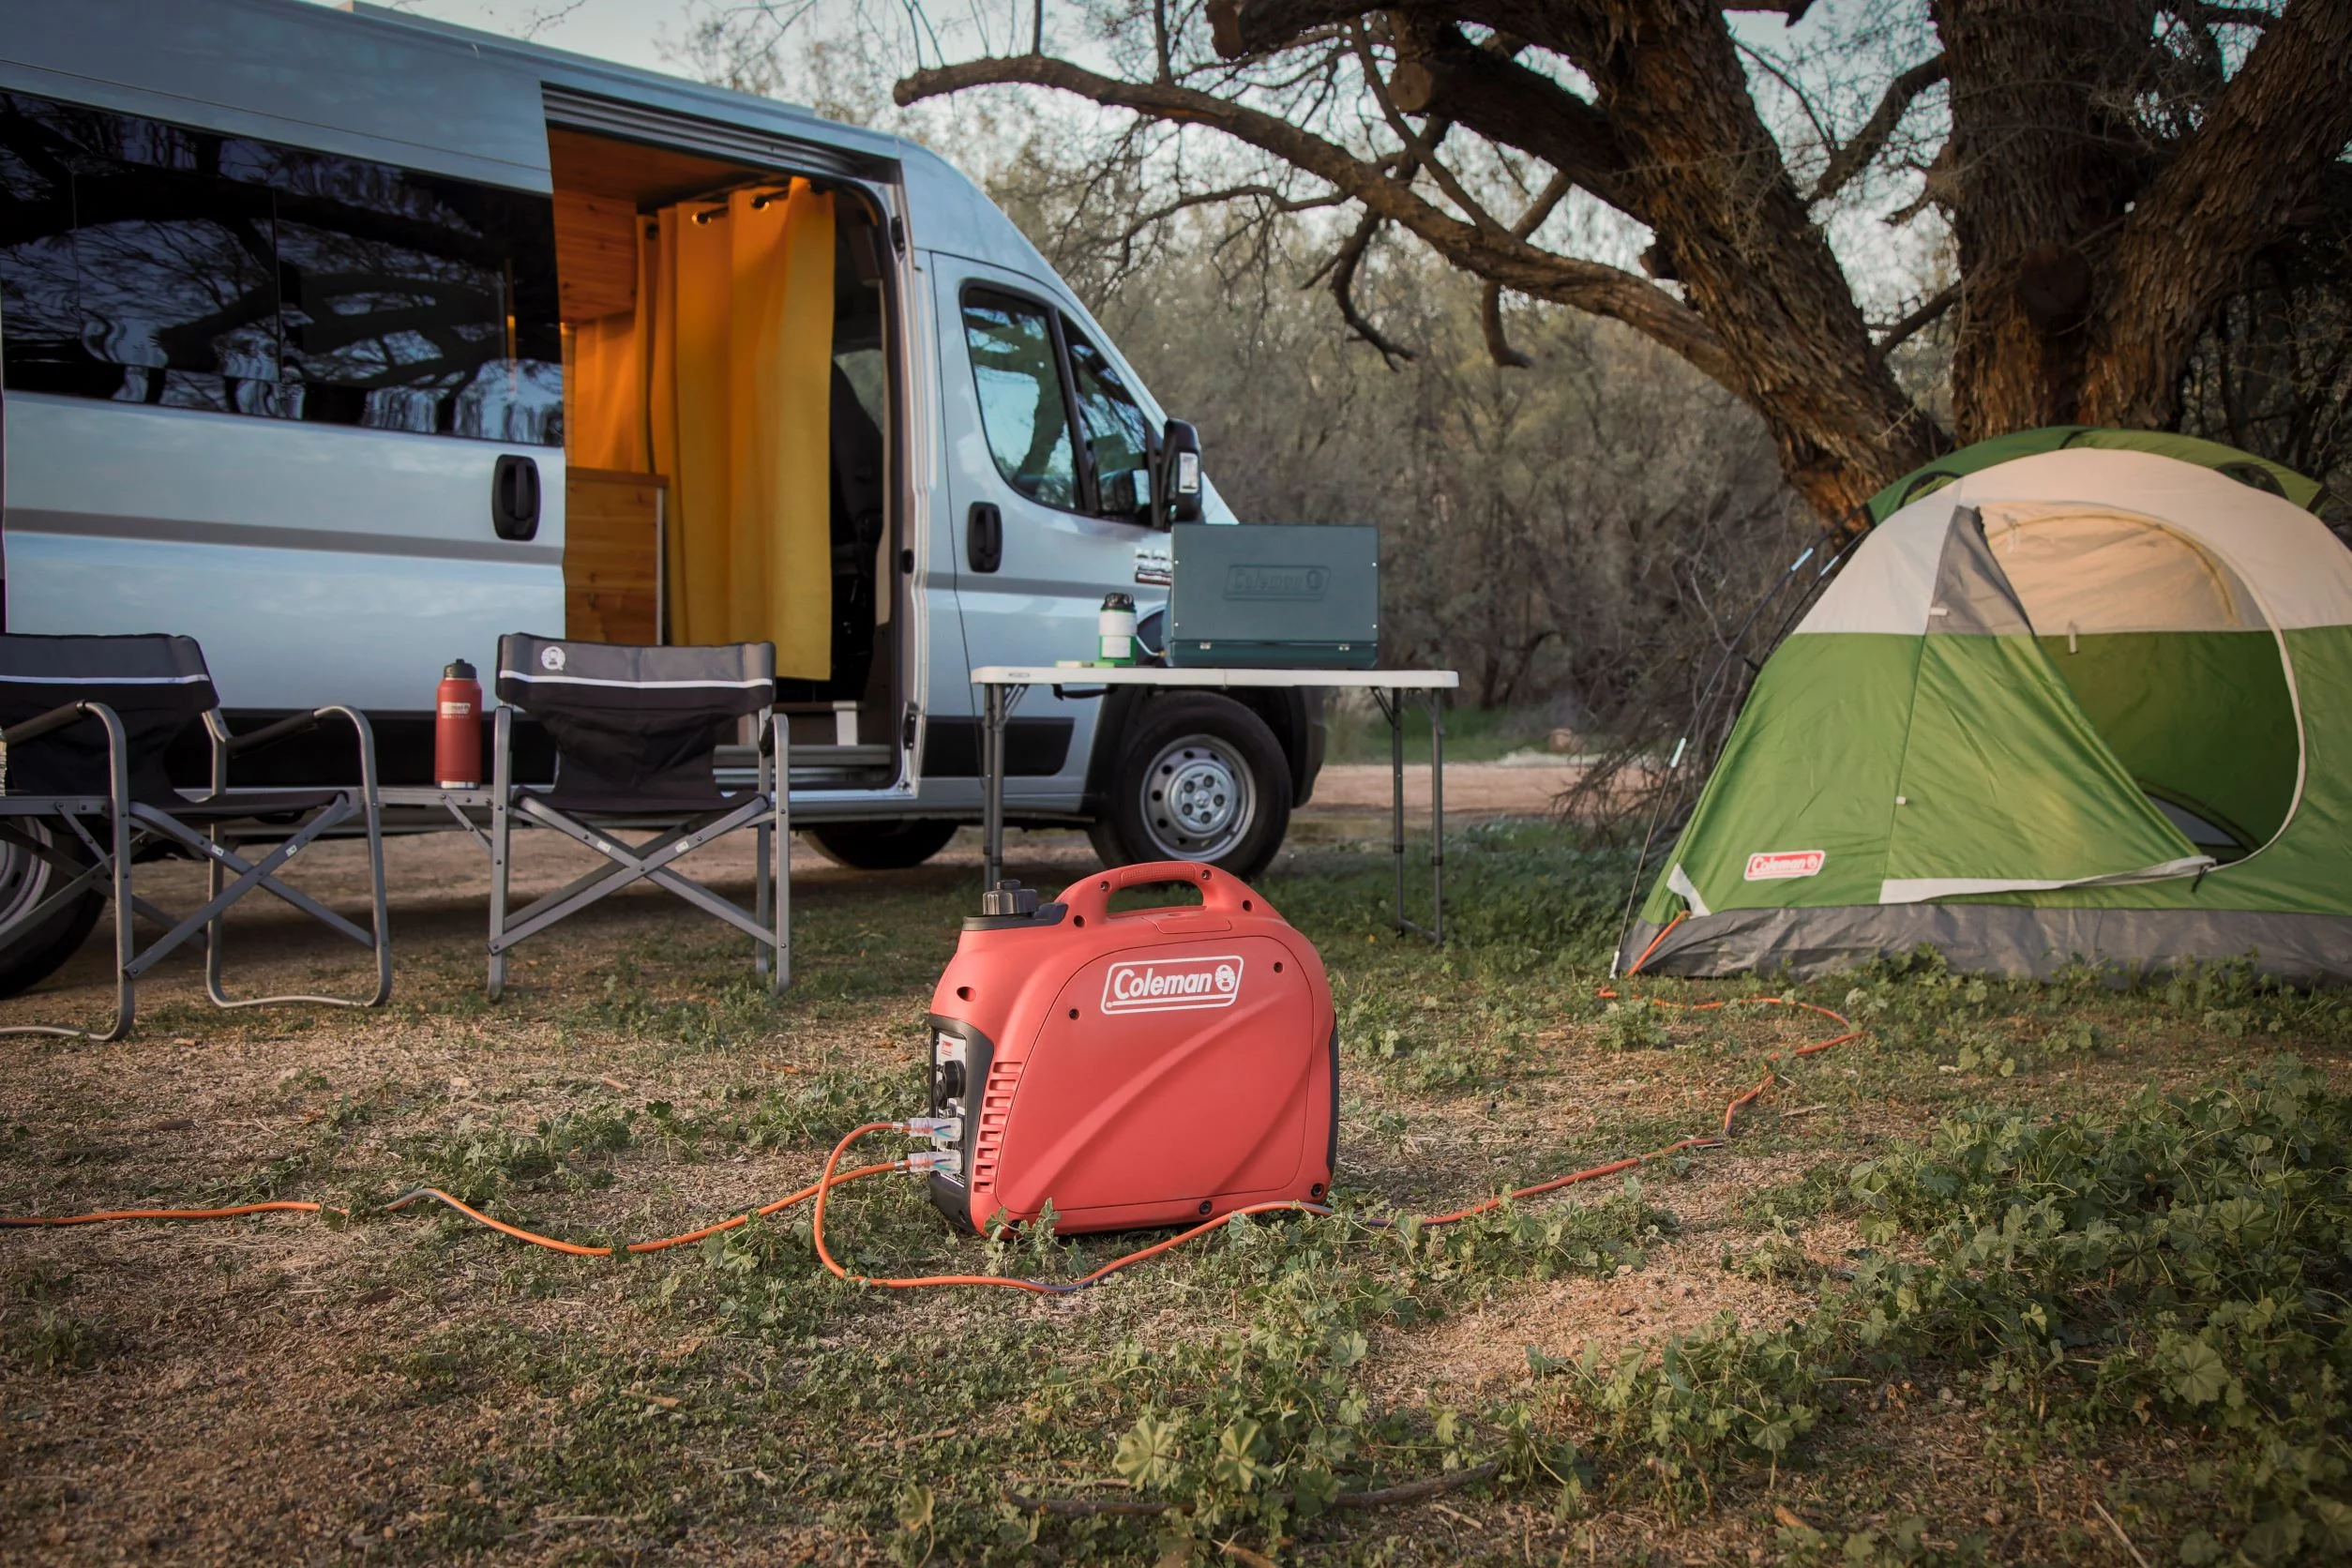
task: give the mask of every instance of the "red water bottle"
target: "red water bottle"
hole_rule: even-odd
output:
[[[474,666],[460,658],[446,666],[437,690],[435,743],[435,775],[439,786],[445,789],[473,789],[481,784],[481,691]]]

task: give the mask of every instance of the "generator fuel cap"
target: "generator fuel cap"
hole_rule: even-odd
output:
[[[1008,879],[998,882],[994,888],[983,893],[982,912],[984,917],[1027,917],[1035,915],[1040,906],[1037,890],[1025,886],[1017,880]]]

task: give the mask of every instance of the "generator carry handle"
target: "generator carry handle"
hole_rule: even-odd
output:
[[[1197,862],[1170,860],[1116,867],[1070,885],[1060,899],[1075,918],[1097,921],[1108,916],[1108,901],[1113,893],[1130,887],[1161,883],[1185,883],[1199,888],[1203,908],[1238,915],[1273,912],[1263,899],[1240,880],[1215,867]]]

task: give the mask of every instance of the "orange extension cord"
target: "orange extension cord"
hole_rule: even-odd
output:
[[[1055,1296],[1082,1291],[1119,1272],[1210,1233],[1244,1215],[1281,1211],[1331,1214],[1329,1205],[1284,1200],[1242,1207],[1111,1261],[1075,1281],[1052,1282],[1006,1276],[957,1274],[879,1278],[852,1274],[832,1256],[823,1236],[826,1199],[832,1188],[867,1176],[909,1168],[904,1158],[836,1172],[841,1157],[854,1141],[876,1131],[907,1130],[899,1122],[873,1122],[856,1127],[836,1143],[818,1182],[755,1210],[691,1231],[616,1247],[568,1243],[499,1221],[436,1187],[415,1188],[384,1207],[394,1213],[426,1198],[436,1200],[480,1225],[520,1241],[568,1255],[594,1258],[656,1252],[703,1239],[815,1199],[811,1235],[822,1264],[836,1276],[852,1284],[885,1288],[997,1287]],[[1626,1171],[1684,1151],[1718,1147],[1728,1141],[1736,1118],[1778,1080],[1770,1067],[1760,1080],[1726,1105],[1719,1135],[1685,1138],[1662,1148],[1509,1191],[1460,1210],[1419,1218],[1424,1226],[1450,1225],[1517,1200]],[[0,1228],[66,1227],[121,1220],[217,1220],[273,1212],[330,1213],[348,1217],[348,1211],[314,1202],[279,1200],[213,1209],[150,1209],[102,1211],[68,1216],[0,1217]],[[1789,1007],[1821,1015],[1844,1032],[1797,1048],[1790,1055],[1804,1058],[1853,1041],[1862,1033],[1844,1015],[1811,1003],[1777,996],[1737,1000],[1746,1004]],[[1688,1004],[1646,998],[1649,1005],[1689,1011],[1714,1011],[1734,1003],[1723,1000]],[[1376,1228],[1392,1228],[1401,1221],[1387,1217],[1364,1222]],[[1646,951],[1627,972],[1629,978],[1651,955]],[[1600,990],[1602,999],[1618,1000],[1616,989]]]

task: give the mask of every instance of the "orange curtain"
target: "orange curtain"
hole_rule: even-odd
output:
[[[641,237],[636,308],[572,324],[565,382],[567,461],[580,466],[643,473],[654,469],[647,395],[649,368],[646,349],[652,335],[654,281],[648,274],[656,253],[651,242]]]
[[[776,644],[778,675],[822,680],[830,674],[831,616],[829,441],[834,226],[832,198],[795,179],[787,193],[737,191],[724,203],[688,204],[663,209],[642,268],[639,312],[651,327],[643,404],[652,468],[669,477],[669,622],[678,641],[702,643],[765,640]],[[575,345],[583,366],[590,357],[584,331]]]

